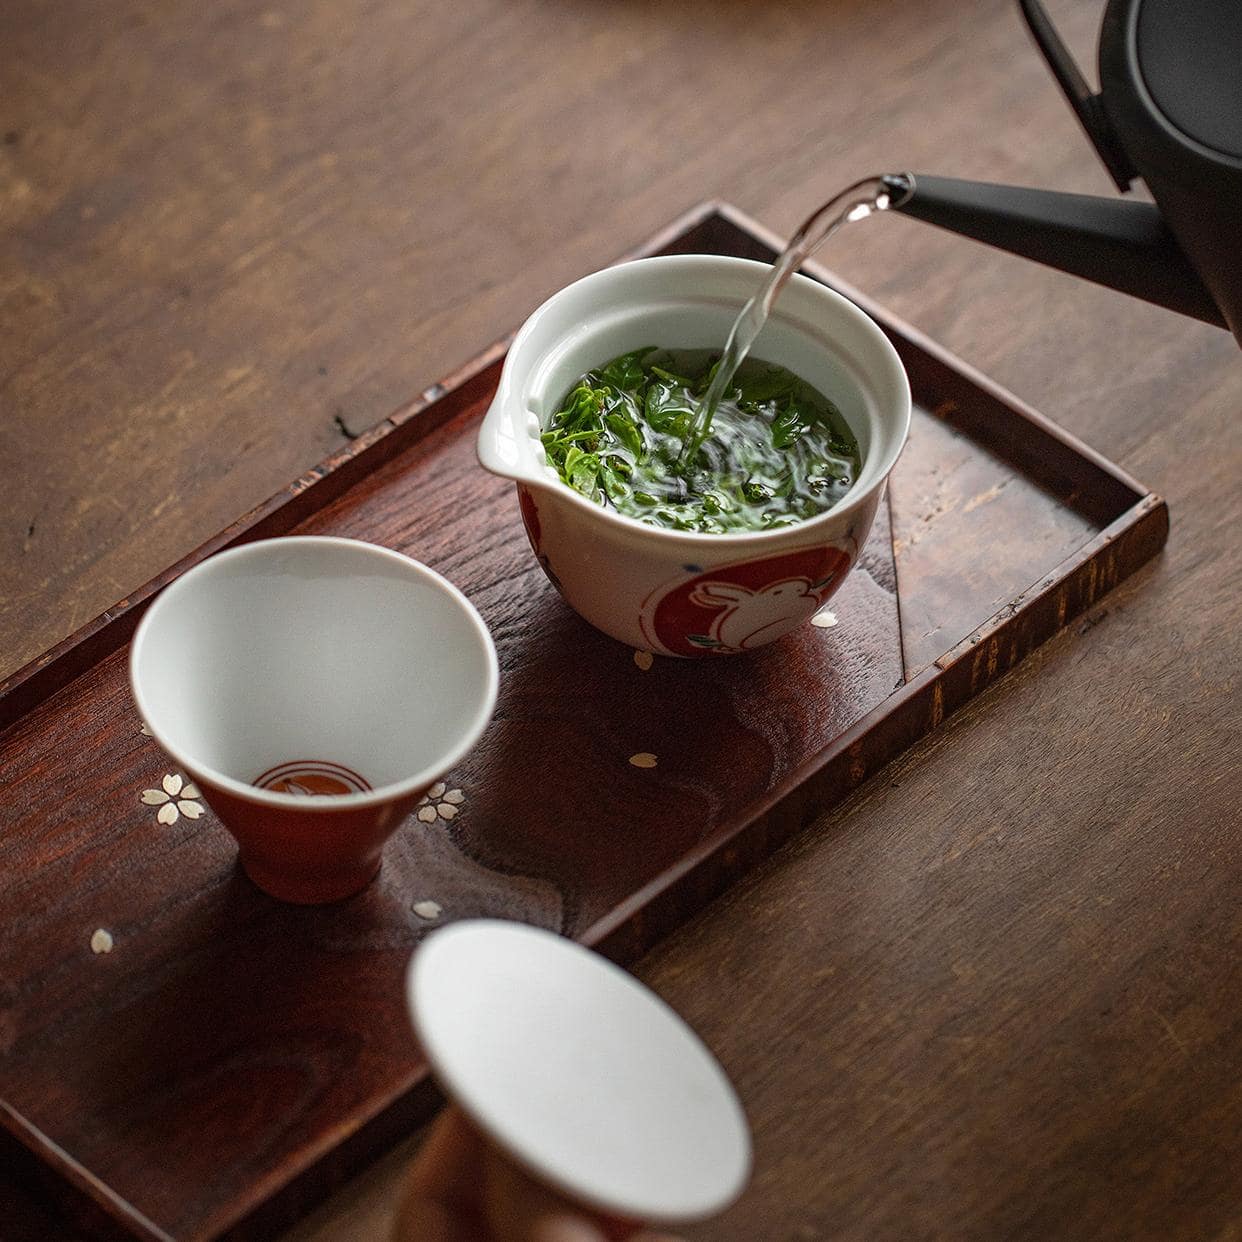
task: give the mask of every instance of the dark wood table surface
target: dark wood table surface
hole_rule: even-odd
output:
[[[11,672],[521,321],[544,295],[629,248],[697,200],[727,198],[782,233],[849,179],[897,167],[1106,194],[1110,188],[1007,0],[795,0],[791,3],[517,0],[160,3],[10,0],[0,47],[0,660]],[[752,1187],[728,1213],[685,1232],[699,1239],[1236,1239],[1242,1237],[1242,956],[1236,531],[1242,526],[1242,360],[1227,335],[898,218],[848,235],[823,261],[1168,497],[1173,531],[1163,556],[642,962],[637,971],[700,1030],[735,1080],[754,1127],[757,1161]],[[318,1208],[288,1236],[301,1242],[384,1238],[398,1178],[417,1135]],[[0,1177],[0,1236],[50,1237],[39,1202]],[[1088,60],[1102,4],[1055,0],[1050,9]]]

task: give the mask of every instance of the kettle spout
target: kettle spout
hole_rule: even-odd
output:
[[[891,209],[946,229],[1214,325],[1228,328],[1225,318],[1196,271],[1176,243],[1155,206],[1143,203],[911,174],[897,174],[885,179],[893,188]]]

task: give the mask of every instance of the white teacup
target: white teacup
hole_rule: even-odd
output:
[[[422,564],[389,549],[341,537],[291,537],[252,543],[211,557],[176,580],[154,601],[134,636],[129,661],[135,703],[153,738],[194,781],[239,845],[242,865],[258,886],[279,899],[307,903],[338,900],[363,888],[379,869],[383,843],[428,788],[474,746],[490,718],[497,694],[498,664],[490,634],[474,607],[456,587]]]

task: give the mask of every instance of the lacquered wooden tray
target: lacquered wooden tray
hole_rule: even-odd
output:
[[[591,630],[561,602],[528,551],[512,487],[481,472],[473,459],[477,422],[496,382],[504,343],[417,399],[0,687],[0,909],[4,968],[0,983],[0,1156],[34,1180],[68,1227],[148,1240],[267,1236],[423,1117],[436,1104],[405,1020],[401,977],[410,952],[430,927],[464,916],[494,914],[558,929],[626,962],[691,915],[757,861],[1009,669],[1159,550],[1168,532],[1165,504],[1103,459],[900,322],[847,289],[890,333],[909,371],[917,403],[913,432],[863,559],[817,625],[745,658],[653,662]],[[470,594],[496,637],[503,671],[498,713],[483,742],[389,844],[381,877],[361,895],[333,907],[291,908],[263,896],[238,872],[230,840],[139,726],[126,687],[127,641],[147,601],[187,566],[232,543],[289,532],[345,534],[393,546],[433,565]],[[730,207],[707,204],[652,241],[641,253],[699,251],[771,259],[776,241]]]

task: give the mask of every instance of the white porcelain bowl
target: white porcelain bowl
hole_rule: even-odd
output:
[[[579,375],[621,354],[646,346],[679,349],[721,348],[736,313],[770,270],[766,264],[730,257],[692,255],[642,259],[597,272],[561,290],[534,312],[519,332],[508,354],[497,392],[480,430],[477,453],[484,468],[517,482],[521,511],[532,546],[544,570],[573,608],[598,629],[632,646],[678,657],[735,654],[769,643],[809,619],[844,580],[867,537],[887,480],[907,437],[911,412],[909,385],[896,351],[874,322],[847,299],[815,281],[796,275],[783,292],[751,355],[788,368],[836,403],[859,443],[863,466],[853,487],[834,509],[797,525],[763,532],[720,535],[659,529],[606,509],[567,487],[547,462],[539,435]]]

